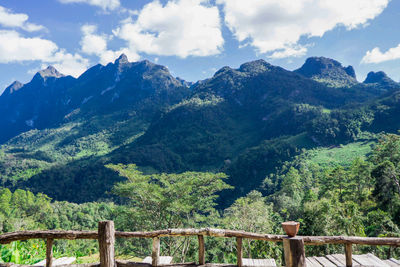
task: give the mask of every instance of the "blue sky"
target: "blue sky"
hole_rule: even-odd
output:
[[[114,0],[0,0],[0,92],[15,80],[25,83],[31,79],[35,72],[52,64],[61,72],[77,76],[92,65],[113,61],[119,54],[125,53],[131,61],[146,59],[167,66],[174,75],[190,81],[194,81],[212,76],[215,71],[224,66],[237,67],[244,62],[261,58],[271,63],[292,70],[301,66],[308,56],[323,56],[336,59],[346,66],[351,65],[355,68],[359,82],[363,80],[368,72],[382,70],[398,82],[400,77],[400,0],[247,0]]]

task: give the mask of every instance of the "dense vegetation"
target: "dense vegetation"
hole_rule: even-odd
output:
[[[281,233],[280,223],[285,220],[297,220],[302,223],[301,235],[322,235],[400,236],[400,136],[395,135],[400,128],[400,85],[381,73],[370,73],[364,83],[358,83],[351,65],[345,68],[338,62],[324,58],[310,58],[301,69],[292,72],[269,64],[262,60],[246,63],[236,69],[224,67],[209,79],[191,84],[172,77],[166,68],[146,61],[131,63],[122,55],[114,64],[93,67],[77,79],[64,77],[53,69],[42,71],[27,85],[15,84],[0,97],[1,111],[7,114],[0,125],[15,125],[1,136],[5,141],[0,148],[0,232],[28,229],[96,229],[98,220],[113,219],[117,229],[125,231],[146,230],[174,227],[199,227],[208,226],[260,232]],[[44,243],[40,241],[26,241],[0,247],[0,261],[35,263],[44,257]],[[196,260],[196,238],[166,238],[163,242],[162,253],[174,256],[176,261]],[[97,245],[95,241],[56,242],[54,255],[76,255],[80,262],[96,260]],[[235,262],[234,240],[207,238],[207,261]],[[256,241],[245,241],[245,255],[249,257],[272,257],[280,261],[282,248],[275,244]],[[144,257],[150,255],[150,243],[145,240],[118,240],[117,252],[120,257]],[[308,247],[310,255],[341,251],[341,246]],[[359,251],[373,251],[385,256],[391,250],[380,248],[358,247]],[[20,110],[11,103],[30,102],[30,108]],[[52,109],[58,110],[50,118],[41,118]],[[43,95],[32,97],[35,90],[43,90]],[[57,99],[48,107],[49,97]],[[31,129],[32,120],[37,122],[36,129]]]
[[[107,167],[119,173],[125,180],[116,184],[111,192],[120,197],[123,204],[99,203],[72,204],[65,202],[51,202],[47,196],[18,189],[12,194],[8,188],[0,190],[0,224],[2,232],[36,228],[47,229],[96,229],[98,220],[111,219],[115,221],[117,229],[127,231],[193,227],[214,227],[245,230],[253,232],[282,233],[280,223],[285,220],[296,220],[301,222],[300,235],[343,235],[400,237],[400,188],[399,183],[400,135],[389,134],[382,137],[367,158],[356,158],[347,167],[338,164],[322,165],[316,164],[315,151],[304,151],[292,161],[286,163],[274,173],[267,176],[260,191],[252,191],[244,197],[239,198],[229,207],[223,210],[216,210],[218,196],[222,190],[233,190],[226,182],[227,176],[221,173],[186,172],[179,174],[144,174],[134,165],[107,165]],[[44,259],[44,243],[40,241],[23,241],[0,247],[2,260],[24,263],[32,263]],[[196,238],[164,238],[162,244],[162,254],[174,256],[176,261],[196,260],[197,246]],[[234,240],[213,238],[206,238],[207,260],[218,262],[235,262],[235,251]],[[95,241],[76,241],[72,242],[56,241],[55,256],[70,255],[80,256],[96,254],[97,248]],[[272,257],[280,261],[282,254],[281,246],[272,243],[257,241],[245,241],[245,255],[249,257]],[[116,253],[125,257],[142,257],[150,255],[150,243],[146,240],[119,240]],[[326,246],[322,247],[307,247],[309,255],[339,252],[344,249],[339,246]],[[356,247],[359,252],[371,251],[383,257],[387,256],[389,248],[377,247]],[[396,250],[390,255],[397,255]],[[352,149],[347,146],[341,149]]]

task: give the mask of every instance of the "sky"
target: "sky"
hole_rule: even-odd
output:
[[[400,0],[200,0],[17,0],[0,0],[0,93],[15,80],[28,83],[36,72],[51,65],[63,73],[77,77],[90,67],[99,63],[106,65],[123,53],[127,55],[130,61],[148,60],[168,67],[173,75],[192,82],[210,77],[223,66],[237,67],[246,62],[258,59],[292,70],[299,68],[309,56],[323,56],[339,60],[344,66],[351,65],[355,68],[358,80],[362,82],[369,71],[384,71],[395,81],[400,81]]]

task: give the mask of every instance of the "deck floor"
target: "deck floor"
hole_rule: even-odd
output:
[[[388,260],[383,260],[370,253],[362,255],[353,255],[352,260],[353,258],[353,267],[362,267],[360,266],[367,267],[365,266],[372,267],[391,267],[400,266],[400,261],[392,258]],[[307,257],[306,259],[307,267],[335,267],[337,266],[342,267],[346,266],[345,254],[333,254],[332,255],[328,255],[324,257]]]
[[[400,261],[393,258],[387,260],[383,260],[370,253],[362,255],[353,255],[353,267],[400,267]],[[306,260],[307,267],[345,267],[345,254],[333,254],[322,257],[307,257]],[[275,260],[271,259],[243,259],[243,267],[272,267],[276,266]],[[199,265],[195,263],[173,263],[171,264],[159,265],[165,267],[237,267],[236,265],[228,264],[208,263],[204,265]],[[147,263],[141,263],[118,260],[116,262],[117,267],[151,267],[151,264]],[[61,265],[57,267],[99,267],[99,263],[95,263],[91,264],[79,264]],[[0,267],[28,267],[28,265],[21,265],[10,263],[0,263]]]

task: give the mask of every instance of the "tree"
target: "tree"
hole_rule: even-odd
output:
[[[194,172],[186,172],[179,174],[165,174],[167,173],[146,175],[139,171],[135,164],[125,165],[120,164],[118,165],[107,165],[107,167],[118,172],[122,176],[127,178],[127,181],[118,183],[113,187],[113,193],[121,197],[128,199],[128,203],[131,208],[132,219],[135,223],[132,230],[150,230],[172,228],[180,228],[212,225],[211,215],[216,212],[214,208],[216,205],[217,193],[223,190],[233,188],[224,182],[227,177],[224,173]],[[166,238],[163,243],[166,244],[166,253],[172,256],[179,256],[179,260],[184,260],[190,248],[191,238]]]
[[[267,203],[266,197],[263,197],[261,193],[257,191],[252,191],[244,197],[238,198],[232,205],[224,211],[223,222],[223,226],[229,229],[235,229],[258,233],[281,233],[280,225],[278,224],[283,221],[278,214],[273,211],[272,204]],[[247,246],[244,246],[245,254],[247,254],[250,259],[253,255],[269,257],[273,256],[275,258],[279,259],[281,255],[278,246],[269,242],[263,242],[247,239],[246,238]]]

